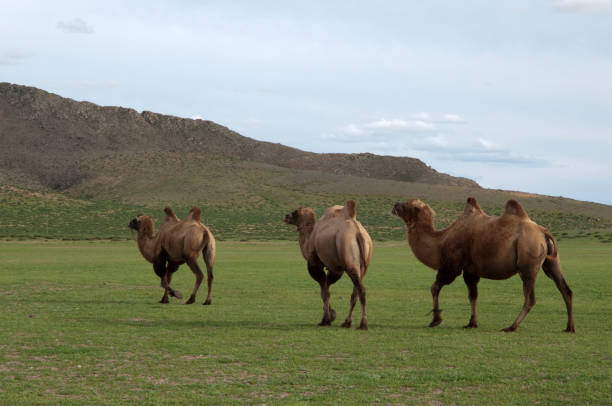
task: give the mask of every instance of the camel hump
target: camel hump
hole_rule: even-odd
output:
[[[484,213],[484,212],[477,201],[474,197],[468,197],[464,210],[464,215],[469,215],[479,213]]]
[[[356,203],[353,199],[348,199],[344,207],[345,217],[355,219],[356,215]]]
[[[174,212],[170,207],[166,207],[165,206],[164,211],[166,215],[166,219],[174,219],[178,220],[178,218]]]
[[[517,216],[521,218],[528,218],[527,214],[518,201],[512,199],[507,201],[505,208],[504,215],[512,215]]]
[[[201,208],[197,207],[193,207],[190,211],[187,217],[187,219],[195,221],[201,221],[201,216],[202,212]]]

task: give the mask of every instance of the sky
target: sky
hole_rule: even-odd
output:
[[[390,1],[239,1],[152,0],[58,1],[0,0],[0,81],[32,86],[74,99],[217,122],[251,138],[283,144],[312,152],[361,152],[418,158],[438,171],[475,180],[483,187],[528,192],[612,204],[612,0]]]

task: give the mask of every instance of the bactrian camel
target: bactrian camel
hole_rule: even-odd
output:
[[[193,207],[185,219],[180,220],[168,206],[164,209],[166,217],[158,233],[154,235],[154,225],[151,216],[139,215],[130,222],[129,227],[138,232],[137,240],[139,249],[144,258],[153,265],[154,271],[160,278],[165,293],[159,303],[169,303],[168,296],[183,297],[180,292],[170,287],[172,277],[180,265],[186,263],[194,274],[196,278],[194,289],[186,304],[191,304],[195,302],[197,292],[203,280],[204,275],[198,264],[198,257],[202,252],[207,271],[208,294],[204,304],[211,304],[211,293],[213,281],[213,270],[216,252],[215,240],[213,235],[207,227],[201,223],[201,208]]]
[[[468,198],[464,211],[460,217],[450,226],[442,230],[435,230],[433,221],[434,211],[428,205],[417,199],[395,204],[391,212],[403,219],[408,229],[408,242],[415,256],[425,265],[437,271],[436,279],[431,288],[433,299],[433,319],[429,327],[438,326],[442,320],[438,300],[438,296],[442,287],[450,283],[463,272],[463,277],[468,289],[468,295],[471,306],[471,316],[466,328],[474,328],[478,326],[476,313],[477,285],[481,277],[489,279],[500,280],[506,279],[518,273],[523,281],[524,304],[516,320],[502,331],[514,331],[535,304],[534,285],[539,269],[543,268],[545,274],[554,281],[566,304],[568,319],[565,331],[575,332],[572,309],[572,292],[564,279],[559,259],[557,242],[548,230],[532,221],[518,202],[510,199],[506,204],[504,213],[499,217],[489,216],[483,212],[475,198]]]
[[[356,219],[356,203],[352,200],[348,200],[345,206],[334,206],[326,210],[325,214],[317,222],[314,209],[302,207],[285,216],[285,223],[297,226],[301,251],[306,260],[309,273],[313,279],[320,284],[321,297],[323,302],[323,316],[319,326],[329,326],[336,319],[336,311],[330,307],[330,286],[337,281],[345,272],[351,279],[354,286],[350,301],[350,311],[341,327],[350,328],[352,321],[352,314],[358,297],[362,310],[362,317],[359,329],[368,330],[366,307],[366,291],[362,281],[367,271],[372,252],[372,242],[370,236],[364,228]]]

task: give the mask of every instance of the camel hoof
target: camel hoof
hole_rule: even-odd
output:
[[[168,304],[169,302],[170,301],[166,298],[162,298],[159,302],[159,303],[164,304]]]
[[[563,331],[565,332],[570,333],[575,333],[575,329],[572,327],[571,328],[567,328]]]
[[[472,328],[477,328],[478,326],[479,325],[472,323],[470,323],[464,326],[465,329]]]
[[[182,293],[181,292],[176,290],[172,290],[171,292],[170,290],[170,295],[178,299],[182,299],[183,297]]]
[[[204,305],[210,305],[212,303],[211,299],[207,299],[203,304]]]
[[[429,325],[429,327],[435,327],[439,325],[440,323],[441,325],[442,319],[437,319],[439,320],[433,320]]]
[[[360,330],[368,330],[368,326],[367,322],[362,322],[358,328]]]
[[[327,321],[322,321],[317,325],[320,326],[331,326],[331,322]]]
[[[195,298],[192,297],[184,303],[187,305],[192,304],[195,302]]]
[[[348,320],[342,323],[341,327],[346,328],[350,328],[352,324],[352,321],[348,321]]]
[[[507,332],[514,332],[516,329],[516,327],[511,326],[506,328],[505,328],[500,331]]]

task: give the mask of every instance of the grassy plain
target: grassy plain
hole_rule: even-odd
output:
[[[77,239],[129,239],[134,237],[126,226],[135,215],[141,213],[151,215],[159,226],[163,218],[163,207],[170,204],[181,218],[185,216],[193,204],[203,208],[203,222],[209,226],[218,240],[286,240],[295,238],[295,228],[286,226],[283,221],[285,215],[302,205],[318,209],[320,213],[334,204],[344,204],[347,198],[354,198],[358,203],[358,218],[375,240],[404,240],[406,231],[404,223],[389,213],[395,201],[407,201],[407,196],[397,196],[381,194],[347,195],[323,193],[308,193],[284,190],[258,190],[258,196],[232,202],[224,202],[189,200],[191,203],[164,201],[145,205],[115,200],[103,200],[81,199],[58,193],[33,191],[0,185],[0,238],[28,239],[33,238]],[[612,242],[612,219],[608,205],[585,205],[575,208],[537,204],[536,198],[525,198],[522,202],[529,211],[530,218],[551,230],[557,239],[581,237],[593,237],[605,242]],[[436,211],[436,227],[446,227],[460,215],[465,204],[463,193],[460,201],[426,200]],[[505,200],[493,201],[484,194],[478,198],[486,212],[492,215],[501,215]],[[580,208],[587,211],[582,213],[576,208]]]
[[[500,333],[516,316],[522,304],[522,286],[517,276],[506,281],[480,281],[479,329],[463,330],[470,314],[466,290],[461,279],[441,291],[444,322],[434,330],[429,328],[431,301],[429,288],[435,274],[414,260],[405,242],[375,243],[372,265],[365,280],[370,330],[366,332],[338,327],[347,312],[351,283],[345,276],[332,289],[332,306],[339,312],[334,327],[316,327],[322,312],[317,284],[308,275],[296,242],[220,242],[212,306],[201,306],[205,293],[201,289],[197,305],[186,306],[174,298],[169,305],[157,304],[162,292],[150,266],[140,257],[134,242],[84,241],[0,241],[0,383],[0,403],[14,405],[146,404],[155,405],[190,404],[394,404],[449,405],[453,404],[542,405],[611,404],[612,311],[608,303],[612,293],[612,245],[585,239],[561,240],[561,253],[566,279],[575,293],[576,335],[561,333],[566,323],[565,306],[553,283],[540,273],[536,286],[537,304],[515,333]],[[186,267],[178,272],[172,285],[185,293],[192,289],[193,277]]]

